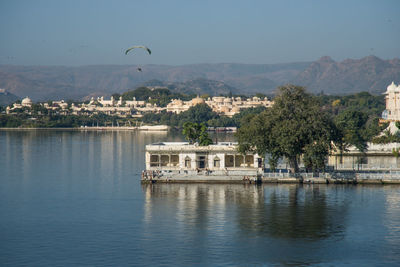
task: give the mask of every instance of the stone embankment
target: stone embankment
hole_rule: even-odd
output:
[[[248,175],[239,174],[241,175],[213,175],[206,172],[200,172],[195,174],[191,173],[182,173],[155,171],[143,171],[141,181],[143,183],[293,183],[316,184],[400,184],[400,172],[372,173],[360,173],[354,172],[336,173],[321,173],[317,174],[307,173],[302,173],[294,175],[289,173],[267,173],[259,174],[251,173]]]

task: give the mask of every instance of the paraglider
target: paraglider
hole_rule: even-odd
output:
[[[140,45],[136,46],[133,46],[129,48],[125,51],[125,55],[126,55],[132,50],[136,48],[141,48],[147,51],[148,54],[151,55],[151,51],[148,47]],[[137,69],[135,69],[139,72],[142,72],[142,68],[141,67],[137,67]]]
[[[129,48],[125,51],[126,56],[131,50],[132,50],[136,48],[141,48],[145,49],[148,53],[150,56],[151,52],[151,51],[148,47],[144,46],[133,46]]]

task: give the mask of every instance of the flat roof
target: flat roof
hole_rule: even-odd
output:
[[[149,144],[152,146],[185,146],[187,145],[198,146],[198,144],[189,144],[189,142],[160,142],[156,143]],[[239,144],[236,142],[219,142],[216,144],[212,144],[209,146],[234,146]]]
[[[225,152],[236,152],[238,143],[236,142],[219,142],[216,144],[205,146],[201,146],[197,144],[190,144],[187,142],[160,142],[146,145],[146,151],[151,152],[171,152],[173,151],[180,152],[184,151],[189,152],[212,152],[210,151],[218,152],[216,151]]]

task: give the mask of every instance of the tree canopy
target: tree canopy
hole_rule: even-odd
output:
[[[126,92],[121,95],[124,101],[130,100],[134,97],[138,100],[143,100],[159,105],[157,106],[165,107],[171,100],[176,98],[184,100],[189,100],[195,97],[195,95],[190,95],[173,92],[166,88],[161,88],[151,89],[147,87],[138,87],[138,88]]]
[[[336,141],[340,138],[340,134],[334,124],[330,116],[321,109],[317,100],[311,95],[307,93],[303,87],[292,85],[287,85],[278,88],[279,92],[275,100],[275,104],[270,108],[257,115],[245,116],[239,129],[237,135],[239,146],[239,151],[243,153],[248,152],[256,152],[263,157],[268,154],[270,164],[273,169],[276,165],[279,158],[284,158],[288,159],[292,172],[298,172],[298,165],[301,154],[303,155],[305,164],[307,168],[318,169],[324,168],[326,156],[327,156],[331,147],[331,142]]]
[[[183,130],[182,132],[186,139],[192,144],[196,142],[201,146],[205,146],[209,145],[213,143],[211,139],[208,134],[206,125],[204,123],[200,123],[186,122],[183,126]]]

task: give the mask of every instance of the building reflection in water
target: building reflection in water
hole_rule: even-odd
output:
[[[214,235],[224,231],[224,227],[236,227],[247,234],[266,235],[270,237],[283,239],[290,238],[321,239],[334,235],[338,236],[344,231],[347,211],[345,198],[337,197],[341,190],[334,190],[327,193],[326,185],[266,185],[262,186],[246,185],[171,184],[142,185],[145,196],[145,223],[151,223],[154,205],[161,205],[174,214],[177,223],[183,227],[191,226],[202,227],[212,230]]]

